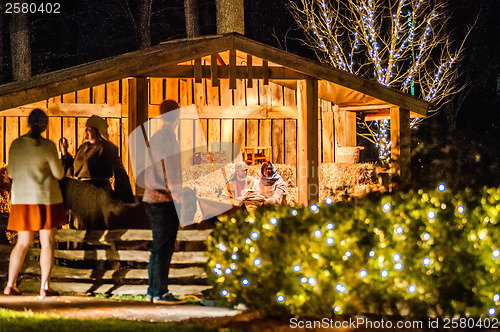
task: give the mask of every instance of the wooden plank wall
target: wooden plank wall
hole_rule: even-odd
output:
[[[49,124],[46,135],[57,144],[60,137],[66,137],[69,142],[69,150],[74,156],[79,145],[83,142],[85,135],[85,122],[92,113],[107,118],[110,141],[119,146],[125,168],[128,167],[127,143],[128,113],[128,78],[122,80],[108,83],[56,97],[45,101],[6,111],[0,113],[0,162],[8,163],[8,150],[13,140],[28,131],[27,118],[31,109],[37,106],[49,112]],[[297,119],[221,119],[215,118],[201,118],[199,125],[188,119],[181,120],[179,133],[182,150],[188,149],[195,143],[199,145],[204,142],[217,142],[211,146],[212,151],[218,149],[218,142],[228,142],[237,144],[241,147],[254,145],[272,146],[272,162],[296,166],[297,160]],[[151,119],[157,115],[159,104],[166,99],[173,99],[183,106],[195,105],[200,106],[287,106],[296,107],[296,91],[273,83],[264,85],[262,80],[253,80],[252,88],[248,88],[247,80],[238,79],[234,90],[229,89],[229,79],[220,79],[219,87],[213,87],[210,79],[203,79],[201,83],[195,83],[193,79],[159,78],[150,78],[149,95]],[[319,114],[320,124],[319,143],[319,161],[324,162],[335,162],[335,143],[334,117],[331,103],[320,100]],[[159,127],[158,120],[152,120],[148,129],[149,135],[155,134]]]

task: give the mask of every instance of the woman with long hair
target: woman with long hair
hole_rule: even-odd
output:
[[[18,232],[17,242],[10,255],[8,281],[3,293],[7,295],[21,295],[16,284],[17,276],[24,261],[27,250],[33,239],[34,232],[38,230],[41,246],[40,260],[41,274],[40,297],[55,296],[59,294],[48,287],[54,256],[54,241],[57,228],[68,222],[58,181],[64,176],[64,169],[58,157],[56,146],[53,142],[42,137],[41,133],[46,129],[48,122],[47,116],[41,109],[34,109],[28,117],[29,132],[13,141],[9,151],[8,175],[13,180],[11,196],[11,209],[7,229]]]

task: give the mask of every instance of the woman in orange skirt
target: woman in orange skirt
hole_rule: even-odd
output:
[[[49,288],[49,279],[54,257],[54,240],[57,228],[66,223],[67,219],[62,197],[58,182],[64,175],[64,168],[58,156],[55,144],[49,140],[42,137],[41,133],[46,129],[48,122],[46,114],[40,109],[35,109],[29,114],[28,123],[30,129],[29,133],[16,139],[12,144],[9,151],[8,175],[13,181],[11,196],[11,209],[7,229],[18,232],[18,240],[10,255],[8,283],[4,290],[5,295],[20,295],[16,285],[17,276],[24,261],[27,250],[33,239],[34,231],[39,231],[41,250],[40,256],[41,278],[40,297],[59,295]]]

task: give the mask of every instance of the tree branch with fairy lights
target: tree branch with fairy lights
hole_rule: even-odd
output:
[[[340,1],[318,0],[298,0],[290,2],[290,10],[299,26],[304,30],[306,37],[305,43],[315,51],[319,59],[335,68],[372,79],[376,79],[382,85],[399,89],[404,92],[419,96],[428,101],[438,105],[456,92],[457,62],[464,46],[453,47],[452,39],[446,27],[447,19],[445,11],[447,1],[399,0],[352,0]],[[373,134],[372,138],[379,144],[379,149],[390,150],[387,132],[388,126],[382,121],[378,121],[376,126],[366,122],[362,123],[369,128],[368,132],[379,133],[378,137]],[[418,119],[414,119],[411,127],[415,127]],[[382,161],[386,153],[380,153]],[[380,139],[385,137],[385,143]]]

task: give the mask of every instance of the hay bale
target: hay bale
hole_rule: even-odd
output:
[[[11,184],[12,184],[8,176],[7,171],[7,165],[6,165],[2,163],[0,167],[0,213],[9,213],[10,211],[10,200]]]

